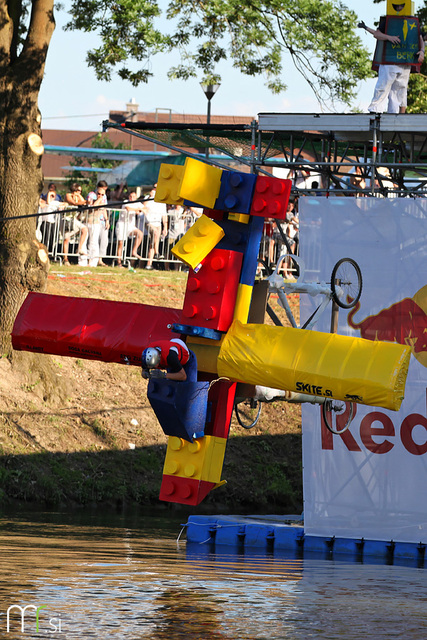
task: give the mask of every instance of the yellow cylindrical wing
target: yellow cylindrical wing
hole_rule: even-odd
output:
[[[236,319],[223,340],[218,359],[218,375],[238,381],[348,401],[395,410],[399,409],[403,398],[410,357],[410,348],[397,344],[292,328],[242,323]]]

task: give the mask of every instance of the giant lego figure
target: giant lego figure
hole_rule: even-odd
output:
[[[388,97],[388,113],[405,113],[407,104],[407,88],[411,70],[419,72],[420,66],[424,59],[424,41],[421,32],[418,18],[414,16],[414,2],[410,0],[397,3],[392,0],[387,0],[387,15],[380,18],[378,30],[367,27],[364,22],[359,23],[359,27],[372,34],[377,41],[372,68],[378,72],[378,78],[371,103],[368,108],[368,112],[375,113],[384,111],[385,102]]]

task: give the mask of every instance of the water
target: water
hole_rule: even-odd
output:
[[[399,638],[422,640],[427,639],[427,570],[413,567],[350,563],[316,558],[269,557],[257,552],[240,555],[226,549],[224,554],[212,552],[204,545],[186,545],[184,540],[177,541],[181,519],[140,514],[121,516],[106,513],[102,515],[35,513],[4,516],[0,519],[0,639],[35,638],[82,639],[221,640],[284,639],[294,640],[320,639],[371,640]],[[7,609],[14,604],[24,607],[29,604],[39,608],[39,629],[37,633],[35,610],[26,610],[23,634],[17,608],[10,618],[10,633],[7,632]]]

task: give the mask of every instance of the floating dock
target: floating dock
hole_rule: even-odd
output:
[[[224,551],[224,547],[230,547],[230,550],[248,552],[256,550],[269,554],[303,556],[318,555],[329,558],[368,563],[411,564],[420,568],[424,567],[426,545],[422,544],[378,540],[316,536],[304,534],[303,518],[295,515],[276,516],[272,515],[260,516],[205,516],[191,515],[185,525],[187,534],[187,543],[201,545]]]

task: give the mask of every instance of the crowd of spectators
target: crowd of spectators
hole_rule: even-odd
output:
[[[46,245],[50,253],[67,265],[76,258],[79,264],[93,267],[113,264],[120,268],[135,261],[143,265],[149,270],[157,268],[162,264],[164,268],[174,268],[176,261],[171,252],[172,247],[187,231],[202,213],[203,209],[178,205],[170,206],[155,201],[156,184],[144,198],[135,190],[128,190],[126,184],[121,184],[111,191],[106,182],[101,180],[84,198],[81,184],[74,182],[63,198],[58,193],[54,183],[50,183],[46,192],[40,196],[37,234],[39,239]],[[282,253],[290,251],[296,254],[298,247],[298,224],[297,198],[291,198],[285,221],[277,222],[272,219],[266,220],[261,250],[264,260],[273,266]],[[285,276],[291,268],[290,261],[283,264]],[[70,243],[74,245],[70,257]]]
[[[177,261],[170,252],[173,245],[183,236],[203,210],[192,207],[170,206],[154,201],[156,184],[145,197],[140,195],[137,190],[129,190],[123,183],[111,191],[106,182],[101,180],[97,184],[96,189],[92,190],[84,198],[81,183],[73,183],[63,198],[58,194],[54,183],[49,183],[47,191],[40,196],[37,232],[38,239],[46,245],[50,254],[67,264],[76,259],[80,265],[95,267],[113,264],[120,268],[135,261],[151,270],[162,264],[164,268],[170,268]],[[75,245],[70,253],[70,244]]]

